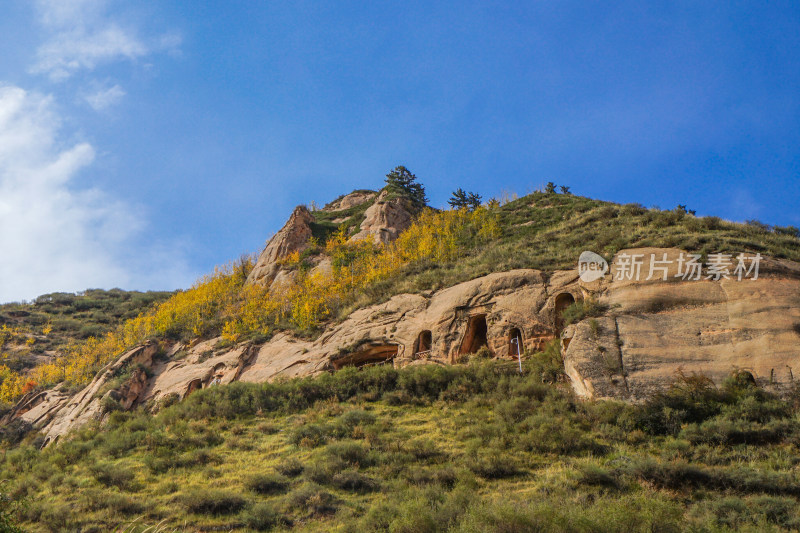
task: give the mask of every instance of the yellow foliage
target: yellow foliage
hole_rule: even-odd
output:
[[[300,254],[299,249],[295,251],[291,252],[279,259],[277,262],[280,265],[289,267],[290,266],[294,266],[300,263]]]
[[[2,347],[7,343],[13,341],[19,341],[23,338],[27,337],[25,331],[21,328],[17,326],[12,327],[5,324],[0,327],[0,347]]]
[[[330,273],[297,271],[294,281],[274,290],[243,284],[254,263],[250,257],[217,269],[201,279],[191,288],[176,294],[150,311],[128,321],[102,338],[91,338],[81,344],[73,346],[53,362],[38,366],[24,377],[0,364],[0,401],[7,402],[17,399],[30,384],[43,387],[62,382],[78,385],[87,383],[99,369],[120,355],[124,350],[153,337],[185,338],[189,336],[202,336],[219,332],[229,341],[237,341],[250,335],[267,335],[278,325],[285,321],[295,328],[308,331],[315,329],[337,308],[373,283],[389,278],[411,263],[424,260],[443,262],[456,260],[467,248],[491,241],[500,235],[499,222],[492,211],[482,207],[475,210],[423,211],[414,224],[392,243],[378,246],[367,240],[349,243],[349,235],[343,227],[326,241],[325,250],[330,257],[333,267]],[[0,331],[0,344],[19,333],[4,326]],[[284,258],[285,264],[298,264],[300,255],[296,252]]]

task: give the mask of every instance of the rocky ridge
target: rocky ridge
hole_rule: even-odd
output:
[[[795,388],[794,373],[800,364],[800,263],[763,257],[758,279],[681,279],[676,269],[684,250],[673,248],[641,248],[618,251],[607,274],[592,283],[581,280],[577,269],[550,271],[524,269],[496,272],[435,291],[395,295],[386,302],[357,310],[339,324],[331,324],[314,341],[279,332],[266,342],[231,345],[220,338],[196,339],[187,343],[153,342],[134,348],[100,371],[89,385],[73,396],[59,388],[25,395],[0,423],[22,421],[44,432],[48,444],[89,421],[103,418],[111,410],[145,406],[153,408],[184,398],[199,389],[238,381],[259,382],[331,372],[349,366],[388,364],[398,367],[421,364],[453,364],[478,351],[495,358],[514,360],[522,353],[542,350],[548,342],[559,338],[568,382],[578,396],[589,399],[611,398],[640,401],[668,385],[678,373],[701,373],[719,383],[733,372],[748,372],[759,385],[782,394]],[[295,272],[282,266],[285,256],[308,249],[312,237],[324,236],[344,226],[353,240],[372,239],[377,244],[391,241],[412,223],[413,211],[407,200],[369,191],[355,191],[316,211],[297,206],[282,229],[268,241],[247,281],[269,287],[290,280]],[[642,256],[641,272],[652,272],[651,258],[667,258],[671,266],[654,279],[627,279],[619,270],[621,256]],[[564,312],[573,302],[598,302],[602,312],[565,326]],[[324,273],[332,267],[322,253],[311,258],[313,268]]]
[[[734,371],[748,371],[760,386],[782,393],[794,387],[794,372],[800,368],[800,264],[764,258],[759,279],[734,279],[683,281],[671,274],[667,280],[623,281],[616,279],[614,268],[602,279],[588,284],[580,280],[577,270],[548,273],[526,269],[495,273],[428,294],[400,294],[381,304],[358,310],[340,324],[328,328],[314,342],[279,333],[266,343],[228,347],[218,338],[184,344],[145,345],[132,350],[98,374],[91,384],[71,399],[55,389],[24,399],[6,419],[20,418],[43,430],[49,443],[71,429],[103,415],[106,397],[117,401],[125,408],[183,398],[198,389],[239,380],[254,382],[319,374],[350,366],[389,364],[399,367],[412,364],[451,364],[484,345],[493,357],[516,359],[516,341],[523,350],[541,350],[547,342],[559,336],[563,349],[565,369],[575,393],[584,398],[614,398],[638,401],[665,387],[679,372],[704,374],[718,383]],[[608,306],[605,314],[561,328],[560,322],[565,303],[593,298]],[[681,249],[635,249],[621,253],[677,257]],[[123,385],[108,391],[108,386],[122,371],[135,367]]]

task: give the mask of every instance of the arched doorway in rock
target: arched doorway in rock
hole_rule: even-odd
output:
[[[465,354],[474,353],[484,346],[488,346],[488,337],[487,339],[488,328],[485,314],[481,314],[470,317],[465,335],[459,350],[459,354]]]
[[[563,293],[556,296],[554,308],[554,324],[556,332],[558,336],[565,327],[564,313],[565,309],[574,303],[575,299],[573,295],[569,293]]]
[[[508,336],[508,355],[515,358],[519,355],[521,355],[524,350],[523,337],[520,329],[515,327],[510,329]]]
[[[195,379],[190,381],[187,387],[183,397],[184,399],[188,397],[191,393],[197,390],[202,388],[202,379]]]
[[[424,354],[430,351],[432,347],[432,332],[429,330],[423,330],[418,336],[414,344],[414,349],[413,351],[414,355],[420,354]]]
[[[372,364],[377,364],[388,363],[393,360],[398,353],[398,345],[393,344],[368,345],[357,351],[344,356],[331,362],[336,370],[348,366],[360,367]]]

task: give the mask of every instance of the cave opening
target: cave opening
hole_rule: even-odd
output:
[[[413,353],[416,355],[419,354],[423,354],[430,351],[432,347],[432,332],[429,330],[425,330],[420,332],[414,345],[414,349]]]
[[[555,329],[557,335],[561,333],[565,326],[564,311],[576,301],[573,295],[569,293],[563,293],[556,296],[554,317]]]
[[[189,395],[197,390],[202,388],[202,379],[195,379],[190,381],[188,385],[184,394],[184,399],[188,397]]]
[[[463,354],[475,353],[483,346],[488,346],[488,337],[487,339],[488,328],[485,314],[480,314],[470,318],[465,335],[458,353]]]
[[[378,345],[373,345],[346,355],[331,362],[336,370],[349,366],[360,367],[375,364],[386,363],[394,359],[398,352],[398,345],[394,344],[382,344]]]

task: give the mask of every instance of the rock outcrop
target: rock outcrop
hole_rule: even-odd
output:
[[[365,218],[360,227],[360,231],[351,237],[352,241],[371,239],[377,244],[385,243],[395,240],[399,234],[410,226],[413,220],[413,209],[408,199],[398,197],[387,199],[387,192],[383,191],[365,213]]]
[[[109,395],[124,407],[184,397],[198,389],[234,381],[262,382],[281,377],[307,376],[351,366],[375,364],[452,364],[484,346],[493,357],[515,359],[519,351],[543,349],[547,342],[560,336],[565,370],[577,395],[587,398],[616,398],[639,400],[668,385],[678,372],[705,374],[718,383],[735,371],[749,371],[759,385],[781,393],[794,386],[794,372],[800,371],[800,264],[764,259],[759,278],[685,281],[675,277],[674,265],[666,274],[667,280],[620,280],[614,267],[604,278],[585,284],[575,270],[550,273],[526,269],[491,274],[432,293],[396,295],[384,303],[355,311],[343,322],[324,331],[314,342],[279,333],[261,345],[245,344],[229,347],[215,338],[187,346],[178,344],[168,347],[164,357],[155,357],[158,348],[150,344],[133,350],[99,374],[85,390],[70,398],[55,390],[24,399],[11,417],[25,420],[44,430],[51,442],[70,429],[102,415],[102,397]],[[604,313],[564,327],[563,312],[572,301],[596,299],[608,308]],[[133,363],[147,370],[131,374],[127,382],[110,389],[108,384]],[[682,250],[646,249],[621,251],[676,258]],[[641,271],[650,270],[646,260]]]
[[[748,371],[760,386],[782,393],[793,387],[800,360],[800,264],[766,258],[761,263],[759,277],[739,280],[734,276],[717,280],[702,279],[685,281],[677,276],[678,258],[683,251],[675,249],[638,249],[619,252],[644,255],[641,280],[619,280],[615,268],[598,284],[584,284],[584,289],[610,308],[606,316],[584,320],[568,328],[563,337],[565,368],[578,395],[590,398],[616,398],[643,400],[664,387],[678,372],[703,374],[719,384],[734,371]],[[650,257],[665,258],[670,262],[665,282],[660,274],[651,280],[645,280],[650,270]]]
[[[279,260],[296,251],[303,251],[308,245],[308,241],[312,234],[311,224],[314,220],[313,216],[305,206],[297,206],[283,228],[270,239],[258,258],[256,264],[248,277],[247,283],[257,283],[268,287],[275,278],[280,270]]]
[[[153,366],[155,356],[160,352],[160,346],[154,343],[149,343],[130,350],[100,371],[90,384],[73,396],[56,389],[41,392],[18,403],[15,409],[5,417],[4,423],[16,419],[21,419],[42,430],[45,435],[45,445],[55,441],[62,435],[71,429],[80,427],[93,420],[100,419],[107,410],[106,397],[111,399],[124,409],[128,409],[138,403],[148,379],[146,369]]]
[[[411,225],[414,211],[408,200],[403,198],[388,198],[385,190],[379,194],[373,191],[355,191],[326,206],[322,211],[336,213],[374,200],[373,204],[365,209],[364,218],[357,233],[351,237],[352,241],[367,239],[371,239],[377,244],[390,242]],[[296,273],[281,266],[281,260],[293,252],[301,252],[309,247],[309,239],[313,236],[312,225],[316,222],[314,214],[304,206],[298,206],[280,231],[269,240],[248,277],[247,282],[273,288],[284,286],[292,282]],[[316,271],[329,271],[331,262],[322,256],[315,256],[308,259]],[[340,224],[355,214],[340,217],[331,221]]]
[[[378,194],[374,191],[355,191],[347,195],[346,195],[331,203],[324,208],[325,211],[339,211],[348,209],[362,204],[373,199]]]

